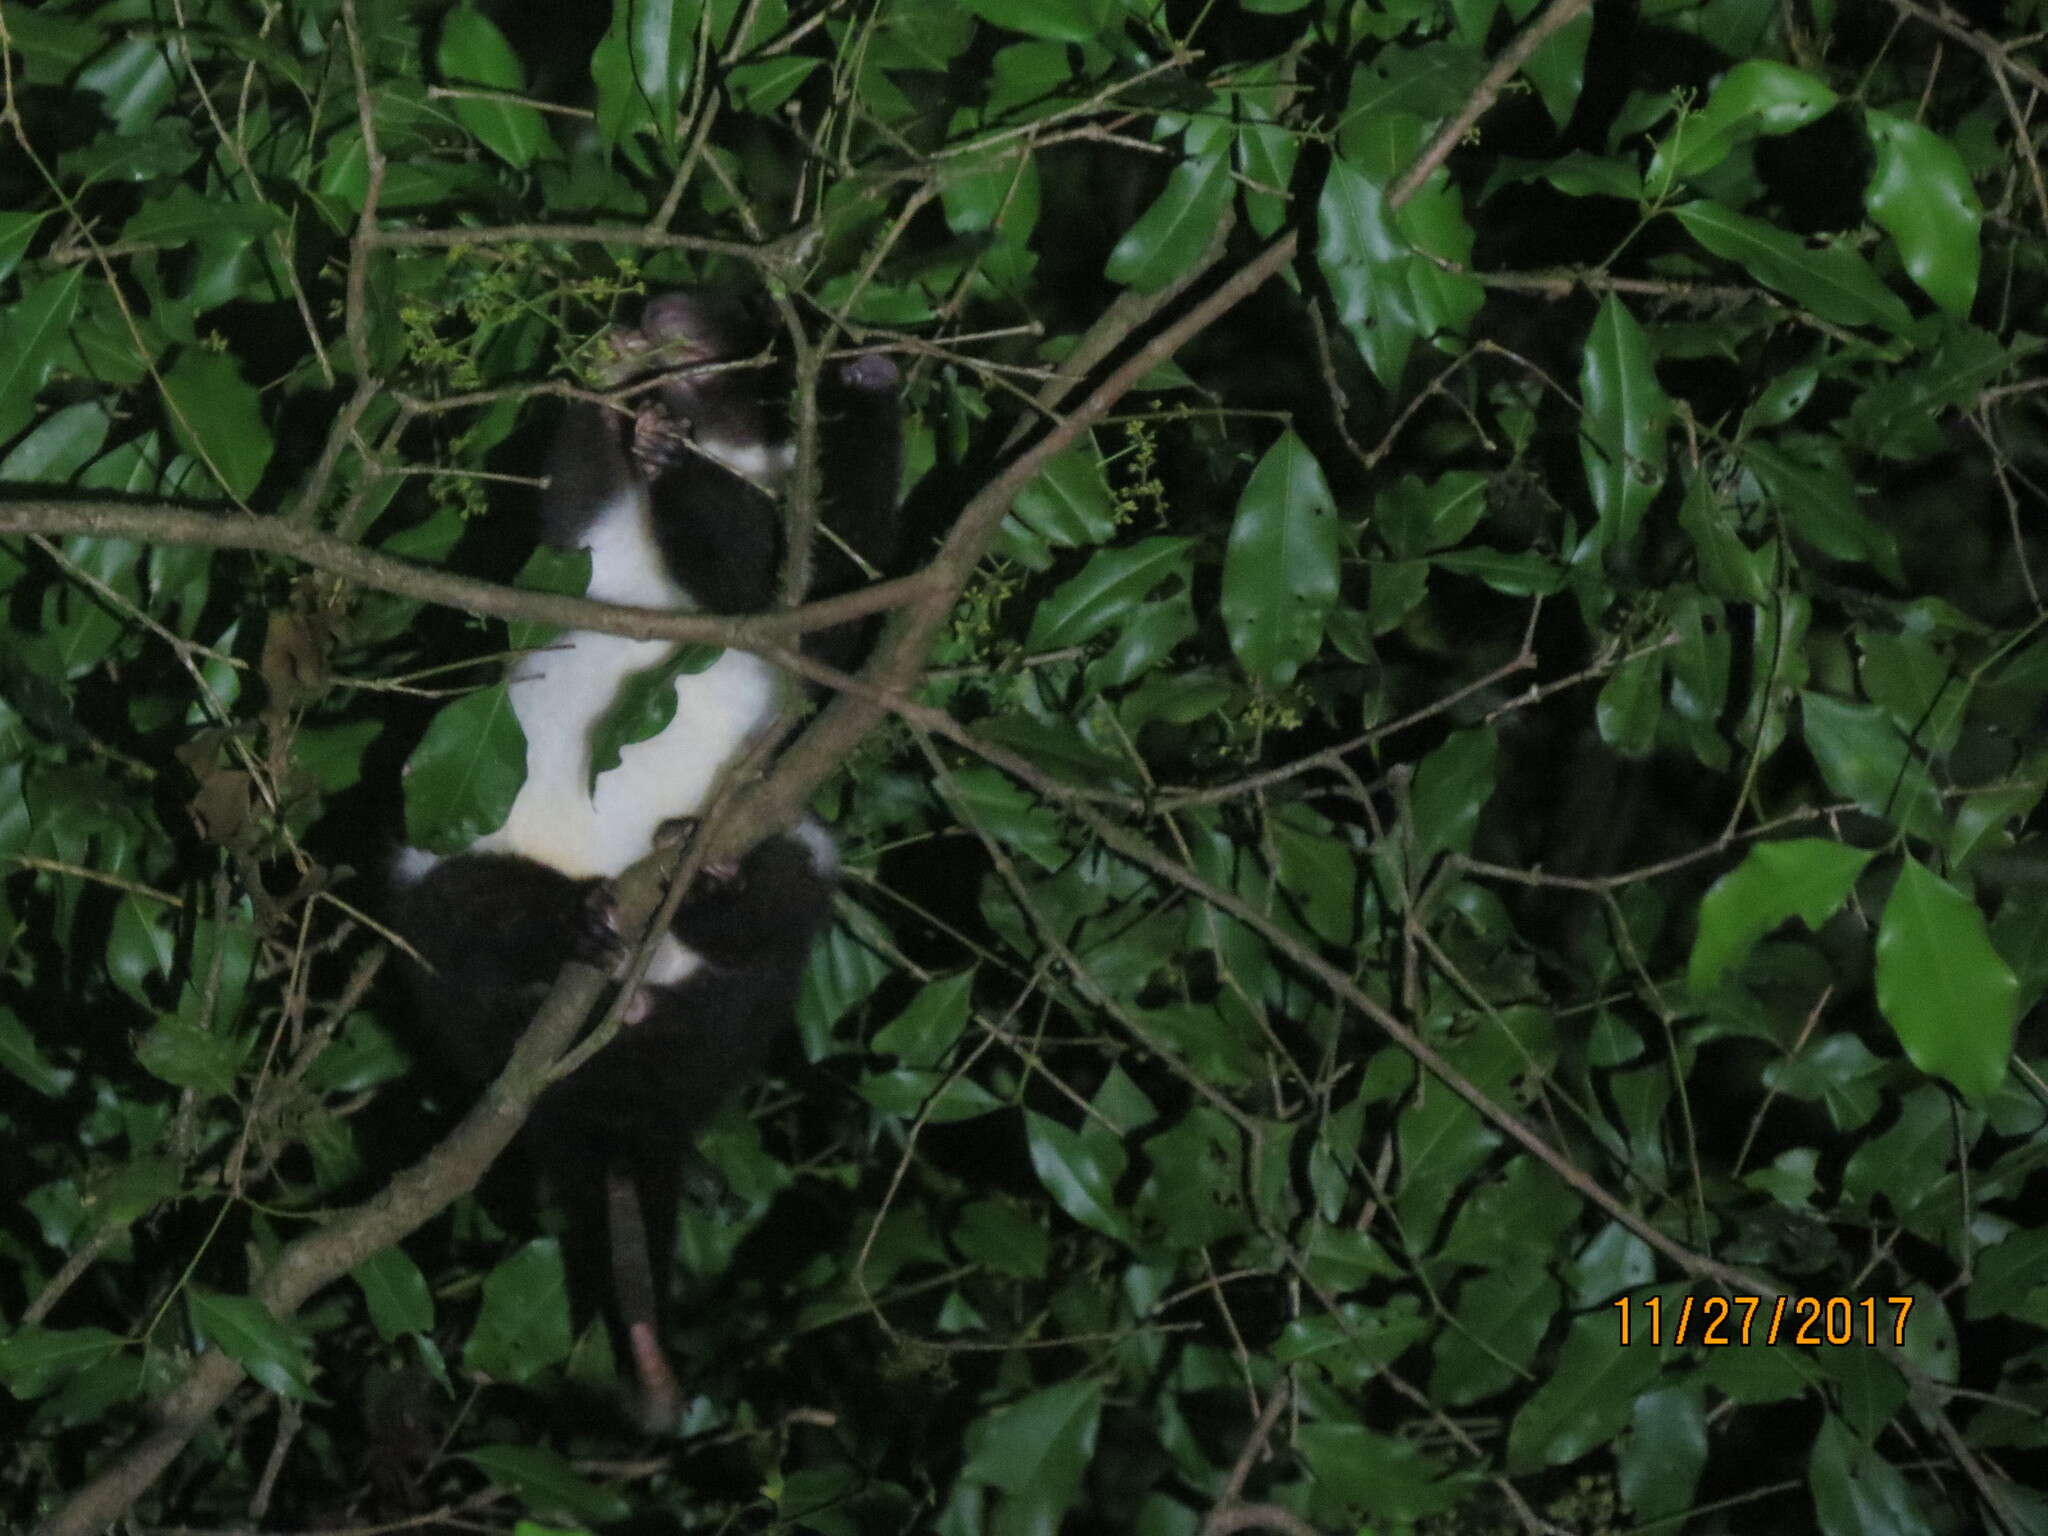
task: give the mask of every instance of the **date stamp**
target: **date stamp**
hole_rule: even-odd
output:
[[[1906,1323],[1916,1298],[1909,1296],[1872,1297],[1824,1296],[1776,1297],[1711,1295],[1685,1298],[1674,1308],[1658,1297],[1616,1299],[1620,1344],[1714,1346],[1785,1343],[1810,1346],[1876,1345],[1883,1341],[1902,1347]]]

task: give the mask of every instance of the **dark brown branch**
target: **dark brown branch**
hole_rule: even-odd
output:
[[[26,501],[0,502],[0,533],[75,535],[258,551],[286,556],[364,586],[486,616],[613,633],[635,638],[723,644],[744,648],[853,620],[909,602],[931,590],[931,577],[918,573],[789,610],[734,619],[639,608],[510,587],[456,575],[368,550],[345,539],[285,518],[247,513],[216,514],[153,504]]]

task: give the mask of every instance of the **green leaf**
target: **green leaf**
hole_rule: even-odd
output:
[[[1690,1507],[1709,1451],[1704,1395],[1697,1386],[1666,1386],[1645,1393],[1636,1401],[1618,1459],[1618,1483],[1632,1513],[1641,1521],[1677,1516]]]
[[[1415,1530],[1415,1522],[1451,1509],[1466,1492],[1460,1480],[1446,1476],[1447,1468],[1409,1439],[1376,1433],[1361,1423],[1338,1420],[1303,1423],[1293,1438],[1320,1494],[1341,1501],[1346,1509],[1375,1521],[1366,1530]]]
[[[160,1019],[146,1034],[136,1049],[138,1062],[155,1077],[179,1087],[214,1096],[228,1096],[234,1094],[237,1077],[254,1043],[253,1035],[228,1033],[170,1019]]]
[[[656,737],[672,723],[678,703],[677,678],[706,672],[724,654],[723,647],[711,644],[683,644],[660,662],[628,675],[619,685],[613,702],[591,729],[589,788],[594,791],[597,777],[619,766],[623,748]]]
[[[1378,182],[1340,156],[1331,162],[1318,203],[1317,257],[1329,286],[1337,317],[1382,385],[1397,386],[1409,353],[1424,329],[1409,287],[1410,268],[1419,259],[1406,236],[1399,231]]]
[[[1093,41],[1107,23],[1106,5],[1100,0],[966,0],[966,8],[996,26],[1031,36],[1065,43],[1084,44]]]
[[[186,1297],[191,1326],[200,1337],[235,1360],[263,1386],[280,1395],[298,1401],[316,1400],[311,1389],[312,1361],[302,1339],[252,1297],[219,1294],[197,1286],[189,1286]]]
[[[963,1207],[949,1235],[964,1256],[1001,1274],[1027,1279],[1043,1278],[1050,1255],[1050,1237],[1025,1209],[1005,1200],[983,1199]]]
[[[1739,266],[1758,281],[1785,294],[1823,318],[1851,326],[1872,325],[1902,332],[1911,322],[1910,312],[1899,298],[1885,287],[1865,260],[1844,247],[1810,248],[1799,238],[1710,201],[1701,200],[1669,210],[1707,250]]]
[[[470,693],[441,708],[406,765],[403,777],[408,841],[415,846],[445,852],[465,847],[502,825],[525,779],[525,743],[503,682]]]
[[[1239,102],[1244,113],[1237,130],[1236,155],[1239,171],[1248,184],[1243,188],[1248,221],[1257,233],[1270,239],[1287,217],[1288,201],[1279,191],[1266,192],[1265,188],[1286,189],[1290,184],[1302,144],[1297,129],[1274,122],[1244,96]]]
[[[1506,595],[1520,597],[1545,595],[1559,591],[1564,586],[1565,574],[1554,558],[1537,552],[1509,553],[1482,546],[1432,555],[1430,563],[1446,571],[1475,579]]]
[[[565,1272],[558,1242],[551,1237],[531,1241],[496,1265],[483,1282],[483,1306],[463,1352],[465,1366],[501,1380],[523,1384],[569,1356],[571,1335]]]
[[[77,265],[24,289],[22,299],[0,315],[0,442],[13,437],[32,417],[35,399],[63,348],[77,310],[85,269]]]
[[[1688,964],[1688,983],[1695,997],[1703,997],[1715,989],[1730,970],[1739,970],[1757,941],[1795,915],[1817,932],[1840,908],[1874,853],[1824,839],[1791,839],[1754,845],[1737,868],[1719,878],[1699,903],[1699,929]]]
[[[43,220],[49,216],[49,209],[0,211],[0,282],[12,275],[22,256],[32,243]],[[13,41],[19,46],[18,34]]]
[[[1182,643],[1197,634],[1199,628],[1188,591],[1183,590],[1161,599],[1145,603],[1130,617],[1109,649],[1089,664],[1085,680],[1090,691],[1098,693],[1123,686],[1155,670]]]
[[[286,215],[269,203],[227,203],[203,195],[189,186],[176,185],[141,205],[121,229],[122,240],[177,246],[190,243],[239,249],[287,225]]]
[[[823,62],[818,58],[792,55],[737,65],[727,73],[727,88],[742,111],[766,116],[781,107]]]
[[[1981,1102],[1995,1093],[2003,1083],[2014,1039],[2018,982],[1991,944],[1982,913],[1973,901],[1908,856],[1884,911],[1876,942],[1876,988],[1879,1005],[1914,1063],[1923,1072],[1946,1079],[1970,1099]]]
[[[1037,1492],[1045,1495],[1058,1507],[1067,1507],[1080,1492],[1081,1479],[1094,1450],[1103,1397],[1102,1383],[1084,1376],[1041,1389],[999,1409],[966,1427],[967,1462],[960,1476],[1014,1493]]]
[[[1335,944],[1349,944],[1354,938],[1359,859],[1339,829],[1305,807],[1290,807],[1270,822],[1268,831],[1274,856],[1274,873],[1282,888],[1299,899],[1308,924],[1321,937]]]
[[[1744,443],[1740,454],[1789,526],[1803,540],[1836,559],[1868,563],[1896,584],[1904,585],[1896,544],[1890,532],[1862,514],[1839,444],[1829,439],[1792,434],[1785,437],[1783,447],[1754,440]]]
[[[1163,582],[1185,578],[1190,569],[1193,540],[1181,537],[1154,536],[1129,547],[1105,550],[1094,555],[1080,573],[1062,584],[1037,607],[1026,646],[1031,650],[1047,650],[1080,644],[1124,620]]]
[[[1230,200],[1233,186],[1226,153],[1213,153],[1177,163],[1160,195],[1129,229],[1114,247],[1104,272],[1110,281],[1148,292],[1162,288],[1192,268],[1214,238]]]
[[[69,1087],[76,1075],[73,1070],[56,1066],[43,1055],[33,1036],[12,1010],[0,1006],[0,1067],[40,1094],[53,1098],[61,1096]]]
[[[1580,377],[1584,414],[1580,447],[1591,499],[1599,518],[1600,546],[1612,552],[1629,548],[1645,511],[1665,482],[1666,440],[1672,405],[1656,378],[1647,336],[1618,296],[1610,295],[1600,309],[1587,342]]]
[[[1059,813],[1043,804],[1028,790],[990,768],[978,766],[956,772],[950,779],[951,794],[961,821],[1003,844],[1010,852],[1030,858],[1046,870],[1056,870],[1067,864],[1070,854]]]
[[[95,1179],[88,1202],[95,1227],[100,1230],[119,1229],[151,1213],[182,1192],[180,1167],[168,1159],[144,1156],[120,1166]]]
[[[1006,1107],[1005,1102],[971,1079],[957,1077],[943,1071],[907,1068],[864,1074],[855,1087],[860,1096],[883,1114],[905,1119],[920,1118],[929,1125],[943,1125],[976,1118]]]
[[[174,435],[186,450],[206,465],[230,497],[244,502],[257,486],[272,456],[274,441],[263,419],[257,391],[246,382],[233,358],[188,345],[162,381],[166,412]]]
[[[1128,1159],[1120,1142],[1099,1126],[1080,1134],[1035,1111],[1024,1112],[1032,1163],[1041,1182],[1066,1212],[1076,1220],[1114,1238],[1127,1239],[1126,1221],[1114,1189]]]
[[[1807,692],[1801,694],[1804,737],[1830,787],[1870,814],[1889,821],[1914,835],[1939,840],[1946,831],[1939,793],[1925,766],[1914,756],[1907,738],[1877,706],[1849,703],[1824,694]]]
[[[1049,461],[1042,472],[1018,494],[1013,509],[1016,515],[1048,542],[1061,548],[1101,544],[1113,536],[1118,525],[1114,503],[1098,454],[1090,446],[1069,449]]]
[[[1947,850],[1951,866],[1959,868],[1991,837],[2009,824],[2017,828],[2029,816],[2048,790],[2048,776],[2043,776],[2038,766],[2031,781],[1968,796],[1956,810],[1954,829]]]
[[[1431,483],[1410,473],[1376,495],[1370,526],[1396,554],[1414,556],[1460,543],[1486,514],[1489,477],[1474,471],[1450,471]]]
[[[592,55],[592,78],[597,87],[597,120],[601,136],[608,145],[618,145],[633,133],[650,131],[664,142],[673,142],[680,128],[680,113],[694,70],[700,7],[696,0],[613,0],[612,23]]]
[[[509,1488],[536,1514],[595,1525],[622,1522],[633,1514],[632,1504],[617,1490],[595,1486],[580,1475],[571,1462],[554,1451],[534,1446],[495,1444],[464,1451],[459,1454],[486,1475],[495,1484]]]
[[[1513,1387],[1530,1364],[1563,1298],[1561,1288],[1545,1274],[1532,1277],[1517,1266],[1479,1274],[1460,1286],[1452,1328],[1435,1347],[1435,1362],[1429,1385],[1432,1401],[1459,1407]]]
[[[1667,657],[1663,651],[1653,650],[1636,656],[1621,664],[1603,685],[1596,703],[1596,722],[1600,737],[1623,756],[1639,758],[1647,756],[1655,744],[1657,726],[1662,713],[1662,688]]]
[[[1920,1512],[1905,1477],[1830,1413],[1819,1428],[1809,1458],[1809,1475],[1816,1519],[1823,1536],[1933,1536],[1935,1529]]]
[[[526,91],[525,66],[494,23],[474,8],[464,5],[448,13],[443,21],[436,63],[442,75],[458,86],[468,85],[513,95]],[[547,138],[540,113],[530,105],[493,98],[456,97],[452,103],[457,120],[481,142],[515,168],[526,167]]]
[[[431,1293],[419,1268],[400,1248],[393,1246],[370,1256],[349,1271],[368,1303],[371,1319],[380,1336],[388,1343],[407,1333],[425,1333],[434,1326],[434,1307]]]
[[[1810,123],[1831,110],[1839,99],[1829,87],[1804,72],[1770,60],[1750,60],[1734,65],[1715,87],[1704,108],[1681,116],[1654,153],[1646,181],[1661,196],[1679,179],[1698,177],[1720,164],[1735,146],[1760,135],[1784,134]]]
[[[1284,687],[1321,647],[1325,620],[1337,597],[1339,547],[1334,504],[1318,461],[1291,430],[1280,437],[1257,464],[1240,499],[1230,533],[1222,577],[1222,615],[1234,654],[1253,681]]]
[[[1617,1342],[1617,1316],[1611,1308],[1601,1308],[1575,1319],[1556,1363],[1522,1405],[1508,1432],[1507,1459],[1509,1470],[1519,1474],[1568,1463],[1616,1437],[1633,1412],[1636,1400],[1658,1376],[1660,1350],[1646,1347],[1621,1348]]]
[[[893,1054],[908,1067],[923,1068],[935,1066],[951,1048],[969,1021],[974,972],[970,970],[928,983],[893,1021],[877,1032],[869,1043],[872,1051]]]
[[[1974,301],[1979,276],[1982,209],[1962,158],[1950,143],[1918,124],[1874,109],[1865,111],[1865,121],[1877,149],[1877,166],[1864,194],[1870,216],[1892,238],[1908,276],[1935,302],[1959,319],[1967,317]]]
[[[1448,851],[1469,852],[1480,814],[1495,789],[1497,743],[1491,730],[1483,727],[1457,731],[1425,758],[1416,771],[1410,796],[1415,832],[1417,873],[1439,854]]]
[[[1770,573],[1737,534],[1734,517],[1718,497],[1708,475],[1699,475],[1691,482],[1679,510],[1679,522],[1691,539],[1699,562],[1699,585],[1717,596],[1753,603],[1763,603],[1769,590]]]
[[[54,1330],[24,1325],[0,1343],[0,1378],[19,1401],[44,1397],[71,1378],[122,1350],[126,1341],[119,1336],[98,1328]]]

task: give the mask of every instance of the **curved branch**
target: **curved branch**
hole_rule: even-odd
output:
[[[457,575],[372,551],[332,534],[280,517],[248,513],[217,514],[157,504],[25,500],[0,502],[0,533],[33,533],[129,539],[141,542],[258,551],[286,556],[365,587],[461,609],[484,616],[617,634],[631,638],[713,643],[753,650],[790,636],[832,626],[911,602],[932,590],[932,577],[921,572],[776,613],[732,618],[635,607],[512,587]]]

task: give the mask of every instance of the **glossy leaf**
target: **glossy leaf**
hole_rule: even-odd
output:
[[[1320,647],[1327,614],[1336,601],[1338,582],[1338,539],[1334,503],[1316,458],[1299,438],[1289,431],[1270,448],[1254,470],[1239,501],[1232,525],[1222,576],[1222,614],[1233,652],[1253,680],[1283,687]]]
[[[1702,246],[1822,317],[1840,324],[1902,330],[1911,317],[1903,302],[1885,288],[1864,259],[1843,247],[1810,248],[1793,235],[1704,199],[1670,210]]]
[[[469,1368],[505,1381],[526,1382],[568,1356],[571,1341],[564,1266],[558,1242],[550,1238],[531,1241],[498,1263],[483,1280],[481,1310],[466,1343],[463,1358]]]
[[[1862,512],[1844,462],[1832,444],[1796,439],[1794,445],[1807,451],[1803,458],[1770,444],[1752,441],[1743,448],[1744,461],[1752,468],[1791,528],[1803,539],[1835,558],[1868,563],[1896,582],[1899,570],[1896,544],[1890,532]]]
[[[677,679],[706,672],[725,652],[714,644],[681,645],[667,659],[629,675],[621,681],[612,704],[591,730],[590,785],[594,792],[597,777],[619,766],[624,747],[658,736],[673,721],[678,702]]]
[[[1667,659],[1661,651],[1650,651],[1623,662],[1604,683],[1597,699],[1595,715],[1600,737],[1625,757],[1644,757],[1654,747],[1658,723],[1662,713],[1662,689]]]
[[[207,466],[228,495],[238,501],[246,500],[261,479],[275,444],[262,416],[259,397],[228,356],[187,347],[163,379],[165,407],[171,429],[182,446]]]
[[[1093,556],[1080,573],[1057,588],[1036,610],[1027,644],[1033,649],[1051,649],[1083,643],[1126,619],[1161,584],[1183,576],[1188,569],[1191,543],[1189,539],[1159,536],[1146,539],[1131,547],[1107,549]]]
[[[441,708],[405,767],[407,840],[419,847],[448,852],[466,846],[503,823],[525,778],[525,743],[503,683],[479,689]]]
[[[1600,519],[1603,544],[1611,551],[1628,547],[1645,511],[1663,484],[1670,401],[1657,381],[1648,341],[1640,325],[1616,296],[1610,295],[1597,315],[1584,353],[1580,381],[1585,413],[1581,449],[1591,500]]]
[[[1043,1184],[1069,1216],[1112,1237],[1123,1238],[1126,1234],[1125,1223],[1113,1190],[1127,1160],[1120,1143],[1098,1129],[1078,1133],[1045,1116],[1028,1110],[1025,1115],[1032,1164]]]
[[[267,1389],[289,1399],[304,1401],[312,1398],[313,1363],[301,1340],[253,1297],[220,1294],[192,1285],[186,1292],[187,1312],[195,1334],[230,1357]]]
[[[1735,146],[1758,135],[1785,134],[1808,124],[1830,110],[1838,99],[1834,91],[1811,75],[1772,60],[1752,59],[1737,64],[1717,83],[1701,110],[1681,115],[1655,151],[1645,180],[1662,193],[1679,180],[1701,176],[1721,163]]]
[[[968,1460],[961,1476],[1005,1490],[1038,1493],[1055,1507],[1064,1507],[1078,1495],[1082,1476],[1094,1451],[1102,1405],[1102,1384],[1084,1377],[1040,1389],[972,1424],[967,1429]]]
[[[1170,174],[1165,189],[1115,245],[1104,273],[1112,281],[1147,293],[1162,288],[1192,268],[1213,240],[1232,193],[1227,157],[1219,154],[1179,163]]]
[[[477,1447],[463,1452],[461,1457],[483,1472],[493,1483],[508,1488],[534,1512],[591,1524],[609,1524],[629,1518],[633,1507],[618,1490],[598,1486],[581,1475],[572,1462],[552,1450],[536,1446],[497,1444]]]
[[[1085,447],[1067,450],[1050,461],[1043,472],[1019,493],[1013,506],[1016,515],[1054,546],[1073,547],[1103,543],[1114,535],[1117,525],[1116,509],[1097,454]]]
[[[488,148],[515,167],[526,167],[546,140],[540,113],[533,108],[501,97],[523,94],[526,84],[524,67],[495,24],[482,13],[465,4],[448,13],[443,22],[437,59],[441,74],[457,87],[481,87],[482,95],[456,98],[452,103],[456,118]]]
[[[1969,1099],[1981,1101],[1996,1091],[2004,1079],[2015,1031],[2017,979],[1990,943],[1982,912],[1967,897],[1908,856],[1886,906],[1876,940],[1876,985],[1879,1005],[1917,1068],[1953,1083]]]
[[[1941,307],[1959,318],[1967,317],[1975,298],[1981,257],[1979,234],[1983,213],[1965,164],[1955,148],[1919,123],[1871,109],[1864,117],[1877,148],[1877,166],[1864,195],[1871,217],[1892,238],[1908,276]]]
[[[1861,1441],[1830,1414],[1822,1423],[1811,1448],[1810,1473],[1815,1513],[1822,1536],[1932,1536],[1936,1528],[1922,1516],[1902,1475],[1875,1450]]]
[[[1059,42],[1080,44],[1091,42],[1106,23],[1105,7],[1100,0],[966,0],[967,8],[995,25],[1014,31]]]
[[[42,387],[64,344],[65,335],[77,311],[83,276],[82,268],[72,268],[27,287],[20,301],[0,314],[0,441],[11,437],[32,418],[34,397]]]
[[[349,1272],[363,1294],[379,1336],[388,1343],[408,1333],[424,1333],[434,1326],[433,1300],[422,1272],[402,1249],[394,1246],[372,1255]]]
[[[1425,861],[1443,851],[1468,851],[1480,814],[1494,790],[1498,746],[1492,733],[1484,729],[1471,729],[1455,733],[1418,765],[1410,795],[1415,819],[1417,857]]]
[[[1801,695],[1804,737],[1830,787],[1868,812],[1923,837],[1940,837],[1944,826],[1939,794],[1925,766],[1914,756],[1906,736],[1875,706],[1846,703],[1827,695],[1811,692]]]
[[[1874,853],[1824,839],[1809,838],[1758,843],[1747,852],[1741,864],[1715,882],[1699,905],[1699,925],[1688,966],[1688,984],[1697,997],[1713,991],[1730,971],[1739,971],[1756,943],[1794,915],[1811,930],[1817,932],[1841,907]]]
[[[679,128],[679,116],[694,70],[700,8],[695,0],[613,0],[612,23],[592,55],[592,76],[597,88],[597,123],[607,142],[618,144],[635,132],[650,131],[663,140],[673,140]]]
[[[1379,184],[1341,157],[1331,162],[1319,200],[1317,258],[1329,287],[1338,320],[1381,382],[1397,384],[1410,351],[1423,328],[1406,281],[1413,248],[1396,226]]]
[[[68,1379],[119,1351],[127,1341],[105,1330],[96,1328],[48,1329],[33,1325],[19,1327],[0,1343],[0,1378],[18,1400],[29,1401],[46,1396]]]
[[[1638,1398],[1659,1373],[1659,1350],[1645,1347],[1622,1348],[1617,1345],[1615,1313],[1602,1308],[1574,1320],[1555,1365],[1520,1410],[1509,1429],[1507,1455],[1509,1468],[1525,1471],[1568,1463],[1614,1437],[1629,1420]]]
[[[923,988],[898,1017],[876,1034],[870,1043],[873,1050],[893,1054],[908,1067],[929,1067],[939,1063],[967,1025],[974,972],[968,971],[934,981]]]
[[[1709,1453],[1708,1422],[1702,1395],[1697,1387],[1665,1386],[1643,1394],[1635,1402],[1619,1458],[1618,1481],[1630,1508],[1641,1520],[1678,1515],[1689,1508]]]
[[[39,1094],[52,1098],[60,1096],[74,1079],[75,1073],[50,1061],[40,1049],[34,1037],[13,1011],[0,1007],[0,1067]]]

